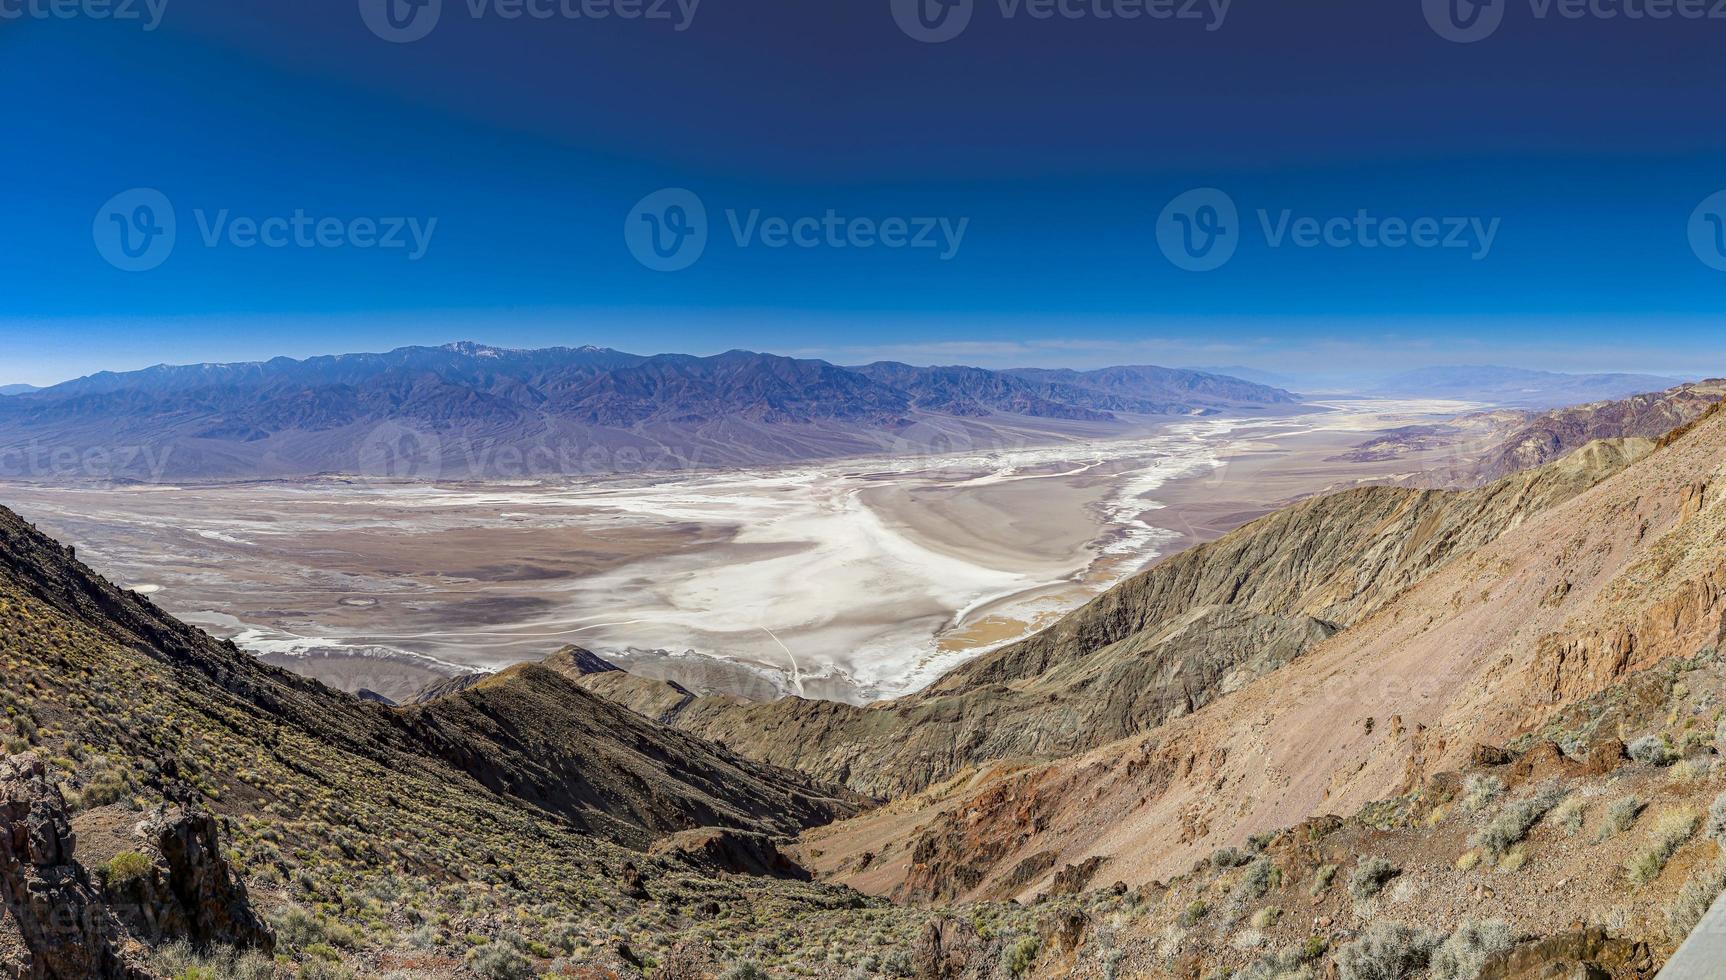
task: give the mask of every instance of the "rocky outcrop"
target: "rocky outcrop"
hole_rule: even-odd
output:
[[[153,861],[150,869],[121,883],[110,883],[112,904],[135,933],[155,943],[181,938],[202,946],[212,944],[272,952],[275,937],[252,908],[246,887],[222,853],[217,820],[205,811],[161,807],[134,828],[143,853]]]
[[[764,834],[717,828],[704,828],[697,830],[677,833],[656,841],[649,851],[651,856],[672,860],[691,868],[709,873],[736,874],[806,881],[812,877],[807,870],[780,851],[772,838]]]
[[[147,980],[151,975],[122,952],[125,935],[104,904],[83,867],[75,859],[76,840],[59,790],[49,781],[42,761],[32,753],[0,760],[0,897],[23,942],[23,957],[13,968],[23,980]]]
[[[985,940],[968,919],[940,916],[929,922],[916,939],[912,953],[913,976],[918,980],[980,980],[991,975],[991,969],[998,957],[993,944]]]

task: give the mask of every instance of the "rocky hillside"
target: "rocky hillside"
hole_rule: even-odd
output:
[[[0,476],[25,479],[285,477],[334,472],[403,479],[544,477],[773,462],[880,452],[938,452],[943,446],[987,441],[993,424],[1019,424],[1031,432],[1073,424],[1116,425],[1126,415],[1193,415],[1294,404],[1288,392],[1235,379],[1160,368],[1120,369],[1114,376],[1029,377],[971,368],[921,368],[896,363],[847,368],[820,361],[738,351],[707,357],[671,354],[644,356],[597,348],[510,350],[462,342],[443,347],[253,363],[164,366],[128,373],[103,373],[0,400],[0,450],[11,469]]]
[[[1184,716],[1306,654],[1346,627],[1358,623],[1440,569],[1585,491],[1653,447],[1646,443],[1599,443],[1547,467],[1512,476],[1476,491],[1424,491],[1390,487],[1363,488],[1303,502],[1152,567],[1031,638],[969,662],[917,695],[865,708],[789,699],[763,705],[731,698],[675,696],[653,681],[595,680],[611,696],[686,731],[723,742],[744,755],[818,774],[879,797],[913,793],[971,766],[1002,759],[1056,757],[1081,752]]]
[[[855,798],[800,776],[757,766],[588,696],[550,668],[528,669],[417,709],[387,709],[267,666],[168,617],[141,596],[114,588],[16,517],[0,509],[0,757],[13,757],[0,776],[0,976],[88,980],[92,977],[270,976],[277,967],[256,951],[273,944],[284,977],[525,975],[521,971],[642,970],[677,957],[715,972],[743,959],[778,965],[823,961],[830,941],[886,956],[893,941],[917,935],[924,912],[886,908],[844,888],[713,871],[712,856],[756,854],[765,868],[774,862],[762,839],[855,809]],[[56,918],[75,906],[89,932],[67,933]],[[271,937],[235,926],[252,909]],[[780,923],[803,922],[799,936],[780,936]],[[182,913],[126,918],[145,907]],[[229,864],[198,863],[217,853]],[[706,836],[680,840],[672,829]]]
[[[824,861],[853,862],[845,879],[882,891],[935,895],[1025,893],[1046,889],[1055,870],[1095,859],[1129,886],[1181,873],[1202,855],[1325,813],[1349,813],[1417,790],[1441,773],[1466,768],[1476,743],[1500,744],[1546,729],[1573,707],[1625,683],[1633,674],[1711,650],[1722,635],[1726,568],[1726,415],[1715,412],[1659,450],[1561,503],[1535,513],[1362,611],[1361,618],[1278,670],[1154,730],[1053,764],[1019,761],[971,772],[832,833],[846,845],[822,847]],[[1572,744],[1565,755],[1586,755],[1587,747]]]

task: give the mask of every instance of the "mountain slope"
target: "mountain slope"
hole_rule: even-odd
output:
[[[298,923],[279,932],[281,952],[295,962],[334,956],[373,976],[412,961],[436,975],[455,975],[475,942],[549,969],[550,959],[628,969],[629,943],[655,956],[711,927],[742,951],[769,923],[805,916],[816,957],[824,955],[826,938],[866,925],[852,911],[870,903],[841,888],[709,874],[637,849],[672,826],[698,827],[706,818],[748,830],[795,826],[853,807],[839,792],[824,795],[803,777],[762,769],[589,698],[548,670],[533,669],[522,684],[506,678],[437,707],[396,710],[362,701],[257,661],[167,616],[143,597],[114,588],[77,562],[74,555],[0,508],[0,754],[31,750],[47,760],[73,811],[79,859],[93,869],[132,848],[129,828],[159,802],[192,798],[221,817],[227,849],[269,918]],[[570,793],[563,758],[593,762],[582,774],[588,795]],[[0,914],[0,957],[17,958],[20,933]],[[911,936],[920,915],[872,909]],[[795,959],[805,943],[787,940],[782,954]],[[581,744],[547,745],[552,735]]]
[[[661,685],[605,686],[634,708],[754,758],[814,773],[881,797],[913,793],[977,764],[1016,757],[1048,758],[1080,752],[1180,717],[1306,653],[1453,561],[1584,491],[1653,446],[1601,442],[1556,463],[1467,493],[1369,487],[1306,501],[1169,559],[1112,589],[1036,636],[967,662],[918,695],[863,708],[790,698],[767,704],[717,697],[672,699]]]
[[[1295,403],[1286,392],[1237,380],[1157,368],[1136,368],[1107,384],[1048,383],[975,368],[920,368],[886,363],[854,370],[820,362],[736,350],[711,357],[665,354],[648,357],[595,348],[510,350],[460,342],[443,347],[253,363],[161,366],[131,373],[104,373],[0,400],[0,451],[11,476],[30,478],[115,478],[284,477],[336,472],[391,478],[512,478],[763,463],[903,450],[919,424],[958,425],[967,445],[984,439],[994,425],[1019,425],[1044,438],[1071,425],[1118,425],[1117,413],[1185,415]]]
[[[1420,788],[1437,773],[1466,767],[1478,743],[1499,743],[1540,729],[1575,705],[1626,681],[1635,672],[1714,649],[1726,620],[1726,413],[1715,412],[1668,446],[1452,560],[1281,669],[1158,729],[1051,765],[1004,766],[936,788],[925,797],[818,835],[847,843],[822,849],[835,862],[864,850],[886,854],[885,834],[923,827],[891,861],[869,862],[869,871],[846,877],[868,887],[953,895],[1001,888],[1022,861],[1051,850],[1051,868],[1101,857],[1111,878],[1138,883],[1184,871],[1205,852],[1327,813],[1348,813]],[[1020,887],[1044,880],[1040,871]]]

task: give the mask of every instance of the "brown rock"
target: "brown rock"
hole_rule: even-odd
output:
[[[17,927],[25,948],[19,974],[26,980],[147,980],[151,975],[122,954],[120,947],[126,937],[101,900],[88,875],[74,857],[76,843],[59,789],[48,781],[43,763],[33,753],[0,760],[0,897]]]
[[[913,976],[918,980],[953,980],[986,976],[990,967],[989,949],[969,920],[942,916],[930,921],[917,939],[912,955]]]
[[[150,873],[122,885],[109,898],[132,931],[153,943],[185,938],[200,946],[215,944],[274,953],[274,936],[252,909],[246,886],[222,854],[219,830],[215,818],[206,812],[180,807],[159,809],[136,826],[134,833],[141,841],[141,851],[154,859]]]

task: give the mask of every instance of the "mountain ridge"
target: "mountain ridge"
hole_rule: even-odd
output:
[[[460,341],[440,347],[408,347],[389,352],[223,364],[160,366],[124,373],[104,372],[0,401],[0,460],[66,459],[102,456],[96,472],[3,473],[28,478],[94,476],[135,479],[295,476],[342,473],[388,478],[504,479],[535,475],[526,459],[557,477],[658,468],[753,464],[889,452],[925,454],[1005,438],[1000,426],[1059,431],[1062,426],[1118,427],[1126,416],[1208,415],[1297,405],[1289,392],[1234,379],[1154,367],[1043,376],[969,368],[925,368],[885,362],[859,368],[739,350],[707,357],[679,354],[637,355],[596,347],[513,350]]]

